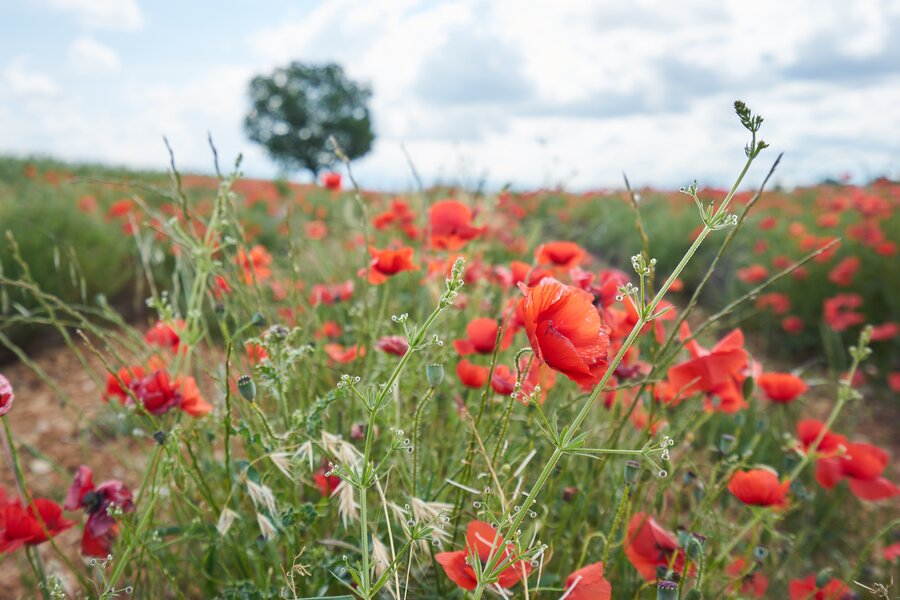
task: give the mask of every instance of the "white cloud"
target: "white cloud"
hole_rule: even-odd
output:
[[[74,15],[83,26],[93,29],[126,30],[130,31],[140,29],[144,23],[144,17],[137,0],[34,0],[57,11]]]
[[[121,61],[118,54],[111,48],[100,43],[89,37],[80,37],[70,46],[68,59],[71,68],[76,72],[86,74],[92,74],[115,73],[121,68]]]
[[[50,98],[58,95],[61,90],[57,83],[48,75],[28,69],[26,59],[20,57],[15,59],[2,70],[3,80],[8,91],[13,97],[18,97],[27,100],[38,98]]]

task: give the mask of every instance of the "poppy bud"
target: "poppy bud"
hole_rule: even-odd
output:
[[[428,364],[425,369],[426,378],[429,384],[433,388],[438,386],[442,383],[444,376],[444,369],[442,364]]]
[[[567,486],[563,491],[562,495],[562,499],[566,502],[570,502],[578,495],[579,491],[578,487],[571,486]]]
[[[719,448],[720,452],[724,455],[730,454],[734,448],[735,442],[735,437],[729,434],[725,434],[721,436],[719,443]]]
[[[686,548],[686,554],[693,561],[698,562],[702,559],[704,552],[704,548],[707,541],[705,537],[699,534],[693,533],[688,540]]]
[[[253,314],[251,321],[251,325],[258,327],[264,326],[266,322],[265,317],[259,311]]]
[[[166,433],[163,431],[157,431],[153,434],[153,438],[159,445],[163,445],[165,441],[166,437]]]
[[[817,588],[824,588],[831,581],[832,577],[832,568],[825,568],[820,571],[816,576],[815,584]]]
[[[742,427],[746,422],[746,417],[744,413],[742,412],[738,412],[734,417],[735,424],[739,427]]]
[[[678,584],[672,581],[664,581],[659,582],[657,585],[657,600],[677,600],[678,594]]]
[[[244,375],[239,377],[237,384],[238,386],[238,390],[243,398],[250,402],[254,402],[256,395],[256,387],[254,382],[249,375]]]
[[[634,483],[637,479],[640,473],[640,463],[635,460],[626,461],[624,468],[624,477],[626,484],[630,485]]]

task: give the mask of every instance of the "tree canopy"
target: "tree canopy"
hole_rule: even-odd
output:
[[[370,151],[374,137],[367,103],[371,96],[370,88],[348,78],[339,64],[313,65],[294,62],[286,67],[277,69],[269,75],[260,75],[253,78],[248,86],[252,107],[244,122],[245,129],[250,139],[264,146],[271,158],[288,170],[307,169],[315,176],[324,168],[328,168],[336,160],[328,139],[332,136],[351,160],[360,157]]]

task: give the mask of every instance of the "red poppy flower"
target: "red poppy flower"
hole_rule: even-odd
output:
[[[334,284],[317,284],[312,287],[312,291],[310,297],[310,303],[314,306],[321,304],[331,305],[340,301],[347,301],[352,296],[354,289],[354,284],[351,279],[345,282]]]
[[[515,390],[516,379],[516,375],[506,364],[500,364],[495,366],[491,379],[491,388],[498,394],[508,396],[512,394]]]
[[[384,336],[377,341],[375,345],[376,349],[386,353],[398,356],[403,356],[408,351],[409,345],[406,339],[402,336]]]
[[[204,416],[212,411],[213,407],[209,402],[204,399],[194,378],[189,375],[183,379],[177,379],[175,384],[182,394],[182,399],[179,408],[186,413],[194,417]]]
[[[412,259],[414,249],[410,247],[403,247],[396,250],[388,249],[380,250],[370,246],[369,251],[371,259],[368,271],[368,282],[374,285],[381,285],[391,277],[401,272],[407,271],[418,270],[420,266],[413,264]],[[361,276],[365,272],[360,272]]]
[[[522,300],[524,326],[536,360],[543,362],[582,386],[594,386],[602,377],[606,369],[609,336],[590,294],[574,287],[565,285],[552,278],[545,278],[536,286],[529,288],[519,285],[526,297]]]
[[[896,371],[889,374],[887,378],[888,385],[891,390],[896,392],[900,392],[900,371]]]
[[[325,475],[328,472],[326,464],[323,463],[315,473],[314,475],[314,479],[316,486],[323,497],[330,497],[340,484],[342,480],[337,475]]]
[[[553,241],[542,244],[538,247],[535,253],[535,257],[538,264],[546,265],[549,264],[559,268],[568,270],[581,264],[587,256],[587,252],[582,247],[576,243],[571,241]]]
[[[900,542],[898,542],[885,547],[882,551],[882,555],[885,561],[889,562],[893,562],[900,558]]]
[[[778,476],[773,472],[767,469],[752,469],[748,471],[736,471],[727,486],[730,492],[746,505],[769,507],[780,507],[785,505],[790,485],[789,481],[779,482]]]
[[[460,356],[466,356],[475,353],[486,354],[490,354],[494,351],[497,335],[499,328],[497,321],[491,318],[476,318],[469,322],[466,328],[467,338],[454,341],[454,347]]]
[[[334,343],[325,344],[324,349],[327,356],[336,363],[345,364],[355,361],[356,359],[365,355],[365,347],[355,346],[346,347],[340,344]]]
[[[813,419],[807,419],[797,422],[797,432],[798,438],[804,451],[808,452],[812,445],[825,427],[825,424],[821,421]],[[848,443],[845,436],[830,431],[826,431],[819,444],[816,450],[817,455],[827,455],[842,452]]]
[[[328,234],[328,227],[323,221],[317,220],[305,222],[304,227],[307,238],[313,240],[320,240],[325,238]]]
[[[564,597],[568,600],[611,600],[611,584],[604,577],[604,562],[597,562],[586,566],[570,574],[566,581],[566,590]]]
[[[807,384],[800,378],[788,373],[781,373],[772,372],[763,374],[756,380],[770,401],[783,404],[791,402],[799,396],[806,392],[808,388]]]
[[[0,374],[0,417],[8,413],[12,407],[15,398],[13,389],[11,384],[6,377]]]
[[[773,229],[777,224],[777,219],[773,216],[769,216],[760,220],[758,224],[759,229],[765,231]]]
[[[489,524],[479,521],[471,521],[467,527],[466,538],[466,550],[439,553],[434,557],[443,568],[448,577],[463,589],[474,590],[477,586],[477,581],[474,569],[467,563],[467,558],[480,560],[483,565],[495,555],[502,551],[504,560],[508,560],[514,549],[512,544],[504,546],[504,541]],[[510,565],[500,573],[497,583],[502,587],[509,588],[515,585],[519,580],[527,577],[531,570],[530,561],[519,560]]]
[[[265,281],[270,277],[272,272],[270,266],[273,260],[271,255],[263,245],[256,245],[248,252],[243,248],[238,248],[238,253],[235,259],[236,264],[242,268],[244,281],[248,285]]]
[[[148,344],[171,350],[173,352],[178,350],[180,343],[179,331],[183,331],[185,324],[183,321],[177,321],[170,325],[161,321],[157,321],[145,334],[144,339]]]
[[[872,327],[871,341],[876,342],[889,340],[897,336],[900,331],[900,325],[894,322],[888,322]]]
[[[843,583],[835,579],[830,580],[824,587],[819,588],[816,583],[817,575],[811,575],[806,578],[801,580],[794,580],[790,582],[788,591],[790,600],[842,600],[853,597],[851,590]]]
[[[457,376],[464,387],[479,388],[483,387],[487,379],[489,372],[487,367],[476,365],[465,359],[459,361],[456,368]]]
[[[736,557],[725,570],[726,574],[733,578],[741,578],[738,584],[732,586],[731,593],[738,593],[742,596],[753,596],[757,598],[764,598],[768,587],[768,578],[757,568],[753,569],[748,572],[748,563],[743,557]]]
[[[851,256],[844,259],[832,268],[828,275],[828,279],[837,285],[845,287],[852,285],[854,277],[861,264],[861,260],[855,256]]]
[[[26,511],[18,500],[12,502],[0,508],[0,554],[14,551],[24,545],[36,545],[44,542],[73,526],[74,522],[63,518],[61,507],[53,501],[42,498],[36,498]]]
[[[759,296],[755,303],[756,308],[761,310],[770,309],[776,314],[781,315],[790,310],[791,303],[789,298],[786,294],[774,292],[765,294]]]
[[[462,248],[470,241],[478,237],[485,231],[485,227],[476,227],[472,226],[473,213],[467,205],[459,201],[451,199],[447,199],[434,203],[429,210],[429,232],[431,240],[431,245],[435,248],[449,250],[458,250]]]
[[[163,370],[157,370],[151,374],[131,382],[129,386],[131,391],[149,413],[158,416],[163,414],[169,410],[180,405],[183,395],[170,379],[168,373]]]
[[[789,316],[782,320],[781,325],[784,331],[791,334],[796,334],[801,332],[804,328],[804,322],[800,317],[794,316]]]
[[[247,343],[245,347],[248,359],[251,365],[257,365],[270,356],[262,345],[255,343]]]
[[[707,396],[707,409],[719,412],[734,413],[746,407],[741,388],[744,378],[742,373],[748,362],[748,355],[743,347],[744,341],[743,333],[737,328],[723,338],[710,351],[703,348],[694,340],[687,342],[685,346],[694,358],[674,366],[669,371],[669,384],[672,391],[682,397],[703,391]],[[683,323],[682,328],[682,339],[690,336],[690,329]]]
[[[642,512],[638,512],[633,515],[629,523],[625,546],[625,552],[628,559],[634,567],[645,580],[650,581],[656,579],[656,569],[661,566],[668,567],[673,554],[677,554],[673,566],[676,571],[681,572],[684,567],[685,555],[678,547],[677,538],[671,533],[664,529],[651,517]]]
[[[832,329],[839,332],[845,330],[850,327],[863,323],[865,319],[864,315],[854,310],[861,306],[863,302],[862,297],[857,294],[839,294],[831,298],[825,300],[823,306],[824,320]]]
[[[749,267],[738,269],[737,274],[739,280],[745,283],[750,284],[760,283],[768,277],[768,270],[762,265],[758,264],[754,264]]]
[[[900,488],[882,475],[889,460],[888,454],[882,449],[872,445],[863,443],[848,443],[844,454],[820,459],[816,464],[816,480],[824,489],[832,489],[843,479],[847,478],[851,492],[861,500],[870,501],[880,501],[900,495]]]
[[[71,511],[83,508],[89,515],[84,529],[81,546],[83,555],[104,558],[109,555],[118,530],[115,520],[109,513],[109,509],[114,506],[126,513],[134,512],[134,507],[131,491],[119,480],[106,481],[94,487],[91,469],[85,466],[80,466],[67,496],[65,509]]]
[[[337,191],[341,190],[342,183],[342,179],[340,174],[335,172],[328,172],[322,175],[322,183],[325,188],[330,190]]]

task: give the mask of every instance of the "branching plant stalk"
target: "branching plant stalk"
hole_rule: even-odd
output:
[[[596,400],[643,328],[649,321],[659,303],[712,230],[706,223],[701,232],[647,307],[642,310],[638,320],[613,359],[609,364],[606,371],[567,430],[566,438],[554,450],[525,500],[522,506],[529,507],[536,501],[538,495],[562,457],[567,451],[565,445],[572,441],[591,411]],[[493,581],[499,574],[497,568],[503,553],[495,553],[487,562],[483,571],[485,575],[479,582],[474,592],[475,599],[480,600],[486,586],[484,581]],[[724,215],[733,197],[758,153],[749,153],[747,161],[723,202],[715,213],[715,217]],[[528,511],[522,509],[513,518],[506,532],[513,533],[519,529]]]

